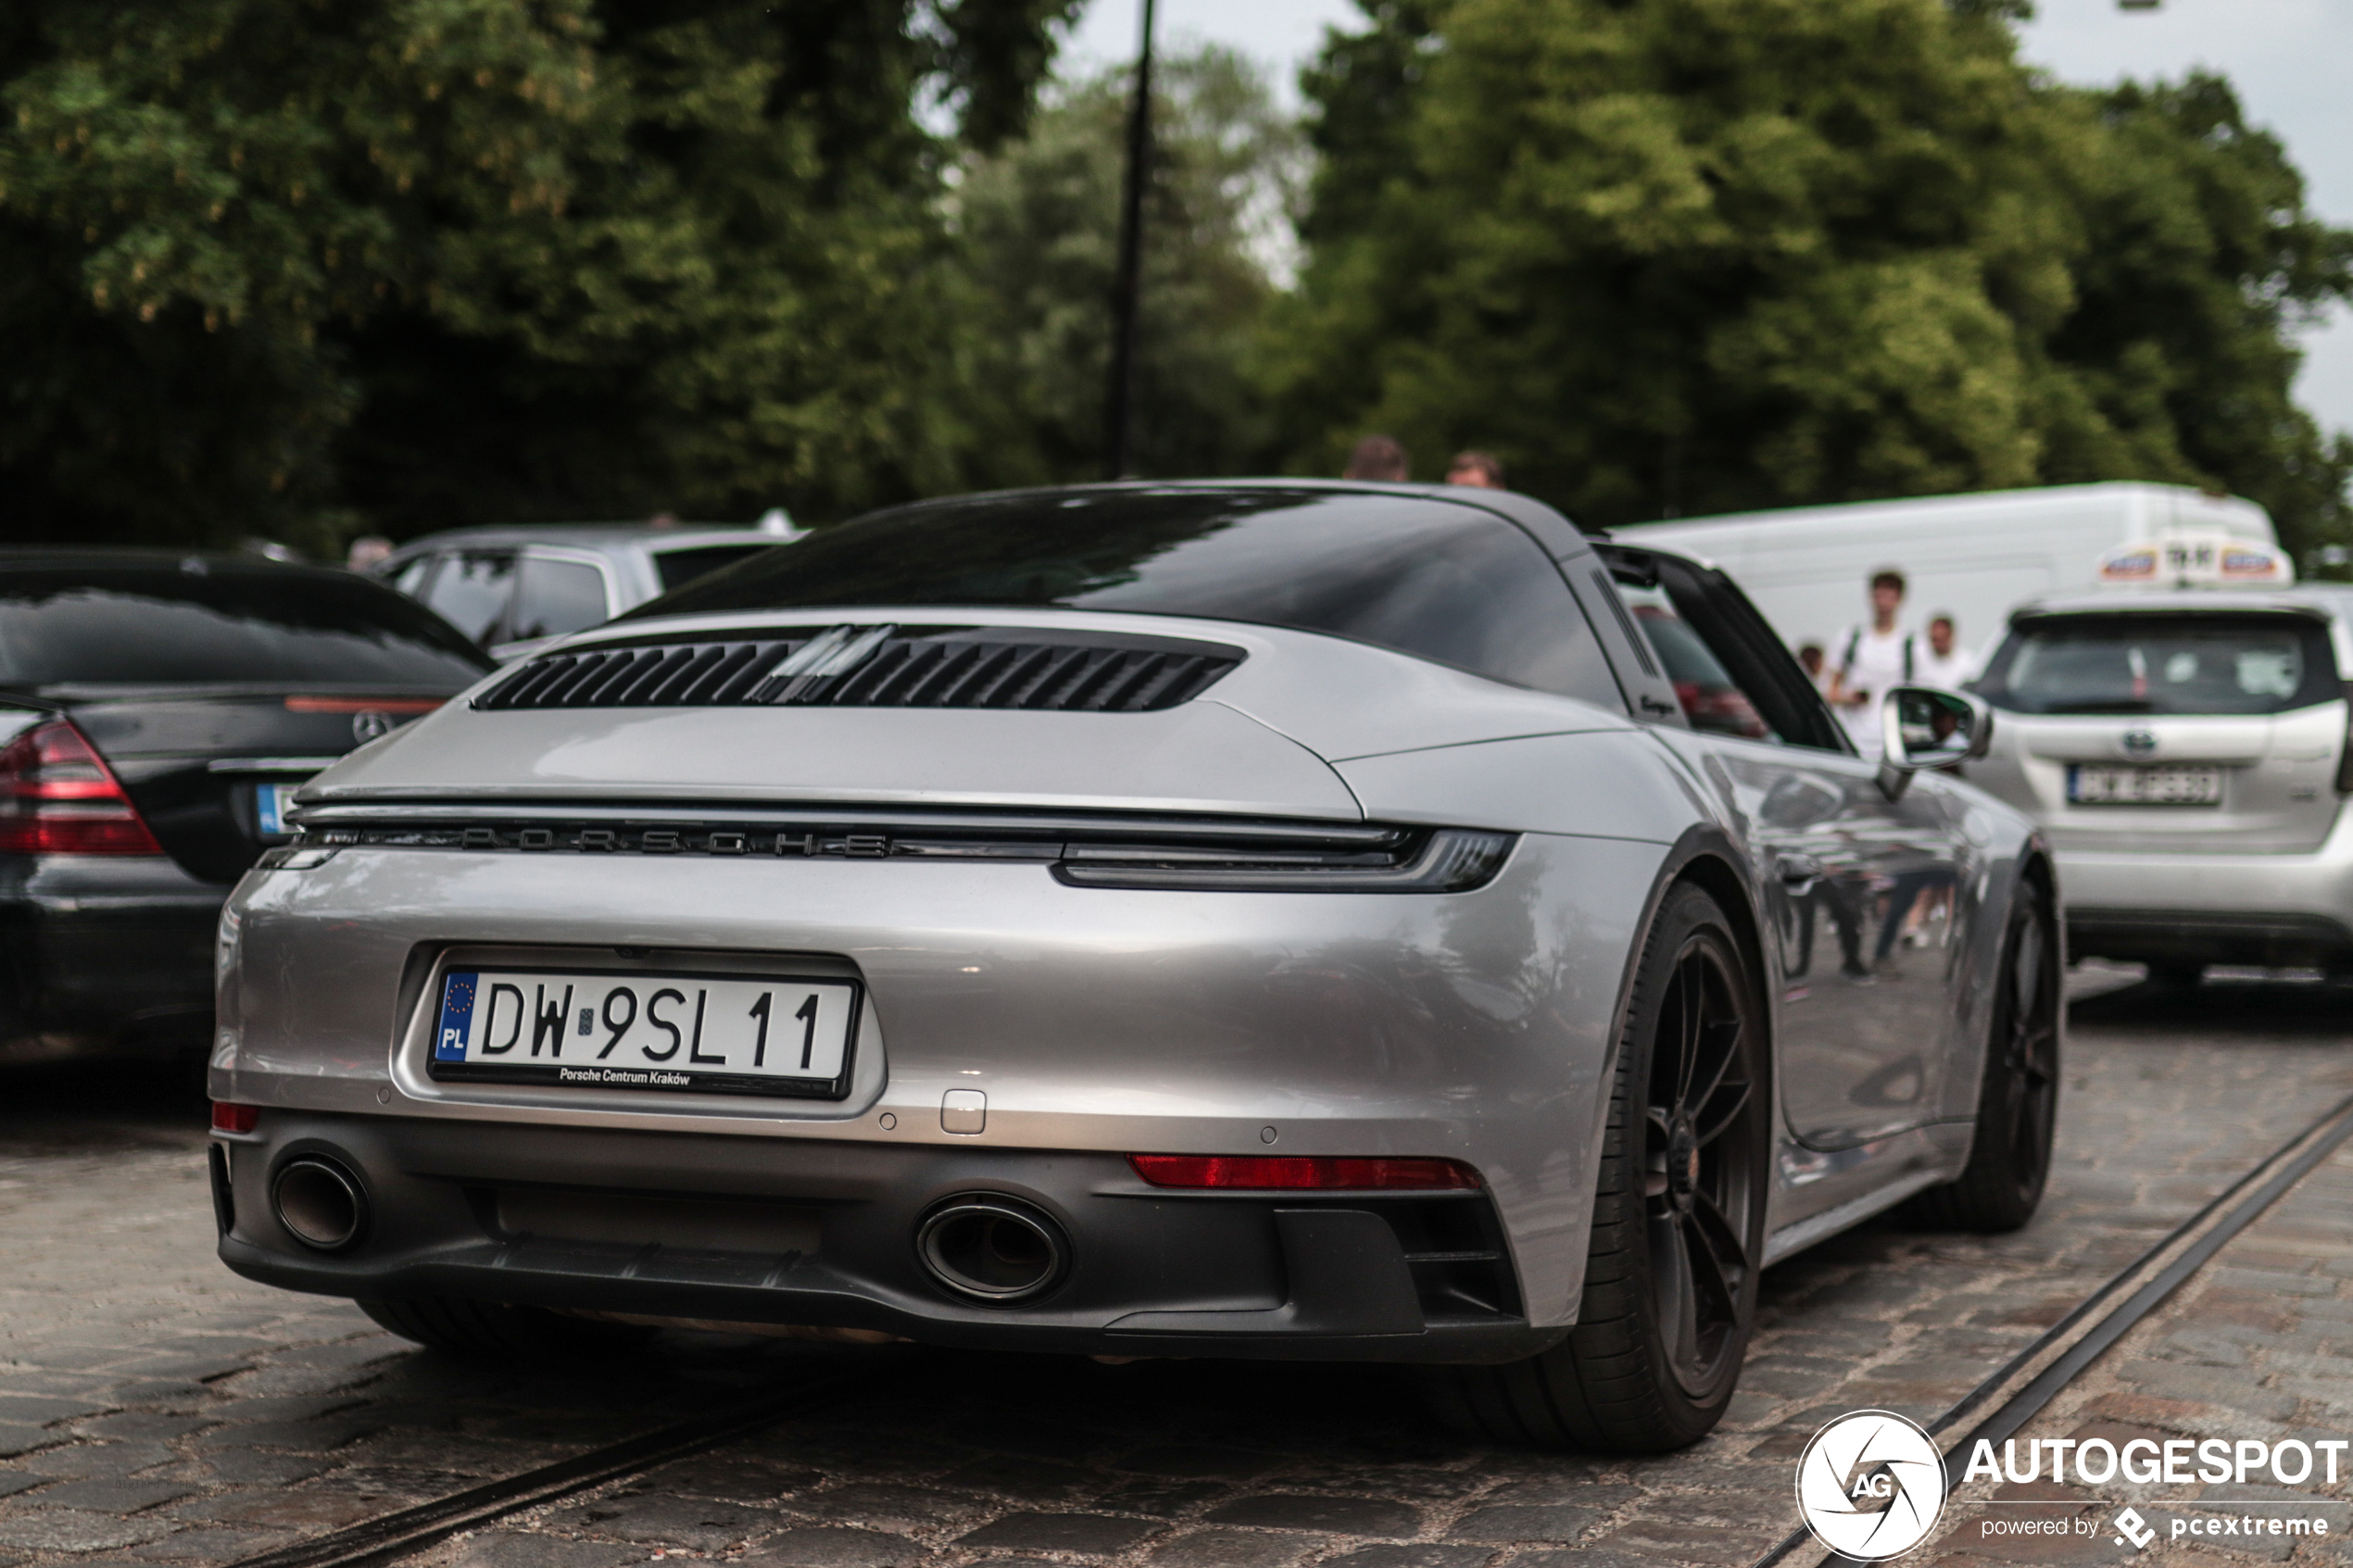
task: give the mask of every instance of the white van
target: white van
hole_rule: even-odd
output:
[[[1841,633],[1868,619],[1867,578],[1889,566],[1904,571],[1909,585],[1903,621],[1917,630],[1940,612],[1953,615],[1961,646],[1983,650],[2001,639],[2011,609],[2028,599],[2097,589],[2102,555],[2115,546],[2187,530],[2216,532],[2269,544],[2276,541],[2272,523],[2261,506],[2180,486],[2121,482],[1753,512],[1613,528],[1613,536],[1705,558],[1733,577],[1793,649],[1811,641],[1831,651]]]

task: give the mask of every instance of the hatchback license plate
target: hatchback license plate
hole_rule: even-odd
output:
[[[2160,806],[2203,806],[2219,804],[2221,797],[2221,769],[2211,766],[2113,766],[2079,764],[2069,767],[2068,797],[2071,803]]]
[[[653,972],[605,972],[472,969],[446,974],[429,1070],[434,1079],[542,1084],[593,1088],[841,1098],[846,1093],[862,990],[853,981],[724,976]]]

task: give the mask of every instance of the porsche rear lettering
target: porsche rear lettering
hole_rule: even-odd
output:
[[[816,857],[882,859],[900,854],[944,854],[964,847],[929,838],[900,837],[881,833],[648,827],[598,828],[575,827],[468,827],[374,830],[331,830],[312,836],[320,845],[502,851],[691,855]],[[1008,839],[991,841],[986,847],[993,857],[1050,860],[1062,857],[1063,840]]]

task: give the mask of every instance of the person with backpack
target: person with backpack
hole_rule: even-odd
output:
[[[1870,623],[1855,627],[1840,639],[1831,666],[1829,700],[1863,758],[1877,759],[1883,752],[1880,700],[1890,687],[1913,683],[1919,657],[1913,633],[1900,624],[1898,617],[1907,586],[1904,575],[1894,569],[1881,569],[1869,578]]]

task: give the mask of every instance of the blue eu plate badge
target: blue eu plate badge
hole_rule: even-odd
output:
[[[447,976],[444,1003],[434,1054],[437,1060],[464,1061],[479,978],[475,972],[452,972]]]
[[[284,813],[299,786],[296,784],[265,783],[257,786],[256,804],[258,829],[264,838],[278,838],[290,835],[292,830],[285,821]]]

